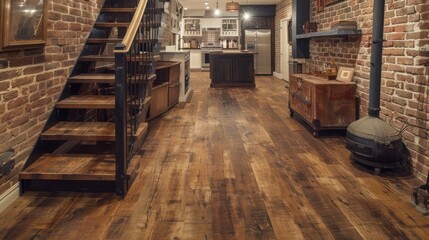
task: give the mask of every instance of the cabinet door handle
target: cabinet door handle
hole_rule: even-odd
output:
[[[294,92],[293,94],[292,92],[292,97],[297,99],[306,105],[311,105],[311,101],[306,99],[306,98],[299,93],[298,92]]]

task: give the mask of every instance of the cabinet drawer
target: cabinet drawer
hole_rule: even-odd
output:
[[[169,106],[170,108],[176,104],[178,103],[179,99],[180,83],[178,82],[175,84],[173,84],[169,86],[169,98],[168,96]]]
[[[174,84],[179,82],[180,76],[180,64],[179,64],[172,66],[170,69],[169,75],[169,79],[168,79],[170,84]]]
[[[150,117],[151,119],[163,113],[168,110],[168,92],[169,84],[167,83],[163,83],[152,88],[152,92],[151,99],[152,97],[150,108]]]
[[[290,86],[290,96],[289,94],[290,102],[290,106],[292,110],[296,112],[306,119],[306,120],[310,122],[313,120],[312,113],[312,101],[311,86],[308,85],[300,79],[292,78],[291,77]]]

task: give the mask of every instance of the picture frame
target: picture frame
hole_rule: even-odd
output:
[[[351,82],[353,78],[354,70],[354,68],[344,67],[339,67],[338,69],[338,73],[336,79],[336,80],[344,82]]]
[[[324,6],[326,6],[339,2],[344,0],[324,0]]]
[[[325,6],[328,6],[334,4],[338,2],[345,1],[343,0],[317,0],[317,12],[319,12],[319,13],[324,11]]]
[[[317,0],[317,12],[322,12],[324,11],[325,1],[326,0]]]
[[[0,8],[1,17],[0,22],[0,50],[19,49],[40,47],[46,44],[47,34],[47,16],[48,0],[28,0],[24,1],[20,0],[2,0]]]

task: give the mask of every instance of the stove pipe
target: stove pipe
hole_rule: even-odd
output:
[[[396,167],[398,162],[402,159],[402,137],[398,130],[397,130],[384,121],[379,118],[380,108],[381,73],[383,40],[384,12],[385,0],[373,0],[373,25],[371,55],[370,82],[368,112],[368,116],[362,118],[350,124],[347,129],[346,146],[351,152],[351,158],[352,160],[375,168],[376,174],[383,168],[387,168]]]
[[[383,40],[384,16],[384,12],[385,0],[374,0],[373,19],[372,45],[371,48],[371,58],[370,79],[369,100],[368,115],[374,117],[379,117],[380,107],[381,69],[382,61]]]

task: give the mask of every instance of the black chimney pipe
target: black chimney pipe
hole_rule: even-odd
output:
[[[369,99],[369,103],[368,112],[369,116],[375,117],[379,117],[380,107],[380,100],[381,78],[382,52],[384,39],[383,41],[384,14],[385,0],[374,0],[373,19],[373,28],[372,37],[371,56],[370,79]]]
[[[392,168],[398,166],[398,162],[403,159],[403,150],[402,137],[399,131],[381,119],[379,117],[380,107],[381,72],[383,40],[384,14],[385,0],[373,0],[373,24],[371,56],[370,81],[368,115],[350,124],[347,129],[347,138],[346,147],[352,152],[351,159],[352,160],[375,168],[375,173],[378,174],[382,168]]]

